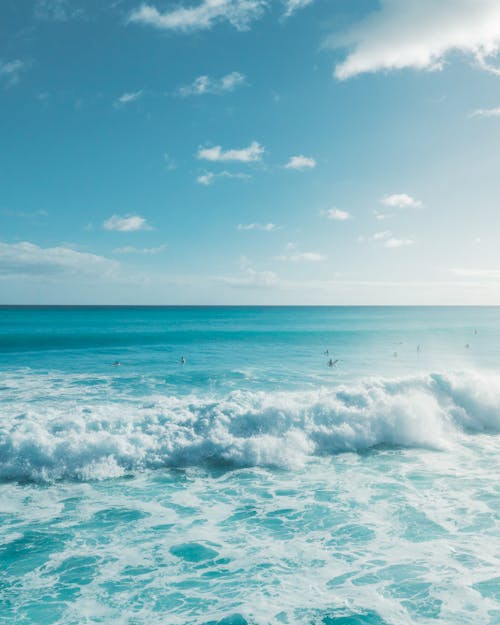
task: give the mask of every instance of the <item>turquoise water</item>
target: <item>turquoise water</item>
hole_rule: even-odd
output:
[[[0,314],[0,623],[40,624],[213,625],[321,624],[325,625],[500,624],[500,442],[500,308],[2,308]],[[329,368],[329,357],[339,362]]]

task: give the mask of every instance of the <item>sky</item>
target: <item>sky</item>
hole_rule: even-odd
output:
[[[500,1],[489,0],[144,0],[2,0],[0,7],[0,304],[316,304],[321,305],[500,304]]]

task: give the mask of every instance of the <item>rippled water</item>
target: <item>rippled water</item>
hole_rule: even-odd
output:
[[[438,623],[447,625],[500,624],[499,522],[500,500],[500,311],[496,309],[75,309],[2,309],[0,317],[0,622],[67,625],[85,623],[237,625],[248,624],[401,625]],[[334,368],[326,366],[329,357],[340,359]]]

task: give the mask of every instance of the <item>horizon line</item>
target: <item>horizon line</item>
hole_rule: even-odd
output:
[[[21,308],[28,309],[55,308],[500,308],[500,304],[0,304],[0,309],[17,309]]]

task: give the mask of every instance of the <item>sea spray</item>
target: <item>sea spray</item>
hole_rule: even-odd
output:
[[[361,451],[383,445],[443,449],[455,444],[465,435],[480,432],[498,432],[500,428],[500,377],[488,373],[470,372],[440,373],[394,379],[372,378],[349,385],[302,391],[234,391],[223,397],[190,395],[186,397],[156,395],[122,403],[114,398],[77,402],[71,398],[61,401],[51,399],[33,404],[3,406],[0,424],[0,479],[53,481],[61,479],[82,480],[116,477],[127,472],[166,467],[215,466],[237,467],[252,466],[291,468],[303,465],[307,457]],[[70,386],[73,380],[69,376],[66,382]],[[56,383],[61,390],[61,378]]]
[[[284,622],[288,625],[430,625],[491,625],[498,621],[498,527],[500,458],[500,316],[495,308],[78,308],[62,309],[0,309],[0,502],[1,622],[34,625],[78,625],[82,622],[131,625],[264,625]]]

